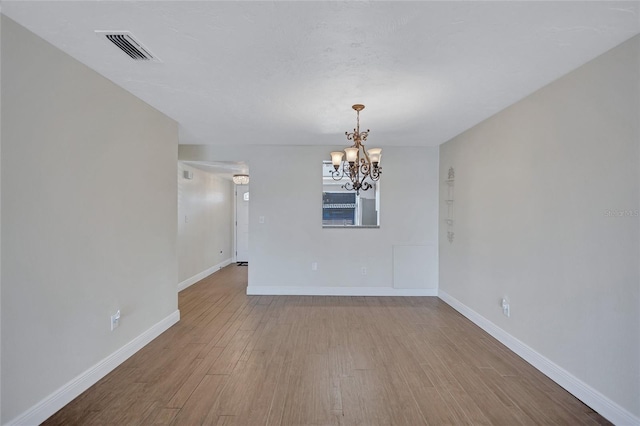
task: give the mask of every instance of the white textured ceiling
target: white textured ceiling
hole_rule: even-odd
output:
[[[548,83],[640,32],[639,2],[556,1],[526,2],[325,2],[103,1],[2,1],[3,13],[179,122],[181,144],[347,144],[343,133],[355,126],[354,102],[367,105],[361,116],[362,126],[371,129],[369,143],[379,146],[404,145],[439,145]],[[129,30],[161,59],[162,63],[136,63],[93,32],[97,30]]]

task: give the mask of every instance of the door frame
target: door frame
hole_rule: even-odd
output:
[[[239,189],[245,188],[249,191],[249,185],[240,185],[234,184],[234,204],[233,229],[234,235],[233,242],[234,240],[233,262],[239,265],[242,263],[248,267],[248,259],[244,261],[238,261],[238,207],[237,209],[238,203]],[[247,258],[248,256],[248,248],[247,250]],[[247,206],[248,210],[251,207]],[[249,232],[247,228],[247,233]]]

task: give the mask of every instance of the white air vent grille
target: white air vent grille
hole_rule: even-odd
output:
[[[132,59],[142,61],[159,61],[159,59],[147,48],[141,43],[135,39],[129,31],[103,31],[94,31],[100,36],[104,36],[107,40],[111,42],[125,53]]]

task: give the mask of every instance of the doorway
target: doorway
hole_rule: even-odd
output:
[[[236,261],[238,266],[247,266],[249,259],[249,185],[236,185],[235,190],[235,196],[236,200],[235,207],[235,211],[236,215],[235,220],[235,237]]]

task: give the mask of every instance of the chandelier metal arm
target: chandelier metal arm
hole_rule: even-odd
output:
[[[361,184],[361,189],[366,191],[367,190],[372,188],[374,186],[369,183],[370,182],[364,181]]]
[[[339,170],[332,170],[331,173],[332,178],[337,181],[342,180],[342,179],[345,175],[345,172],[343,168],[343,170],[337,169]]]
[[[341,186],[344,188],[348,190],[354,190],[354,186],[353,185],[351,182],[348,182]]]
[[[368,158],[367,156],[366,162],[364,158],[362,160],[361,158],[360,170],[361,170],[363,175],[365,176],[369,175],[370,170],[371,168],[370,163]]]

